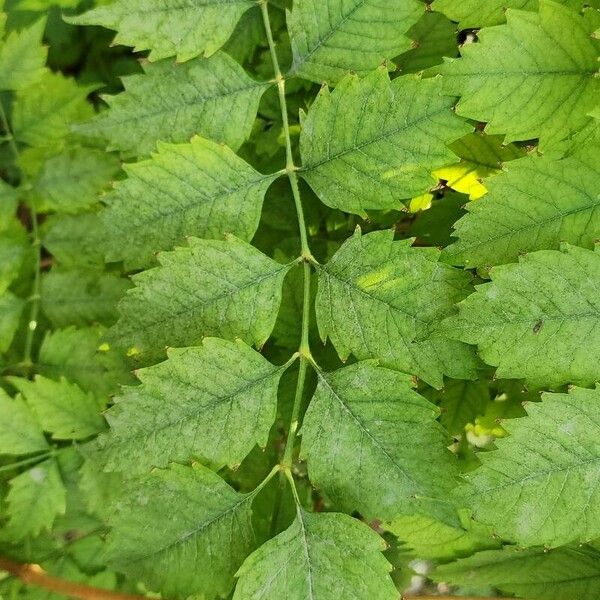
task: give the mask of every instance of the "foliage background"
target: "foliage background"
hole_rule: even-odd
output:
[[[241,1],[240,15],[220,10],[186,38],[179,23],[144,25],[144,2],[5,0],[1,30],[0,259],[0,549],[3,556],[40,565],[52,575],[102,588],[165,597],[280,597],[256,595],[273,577],[285,597],[307,597],[299,538],[314,551],[317,598],[392,598],[412,587],[486,596],[590,600],[600,595],[600,399],[594,385],[600,378],[600,259],[594,247],[600,236],[598,178],[598,6],[592,2],[507,2],[453,1],[372,3],[380,22],[363,21],[356,32],[314,32],[311,23],[327,29],[324,6],[335,12],[343,2],[295,3],[280,0],[269,1],[268,12],[281,71],[286,75],[284,113],[260,6]],[[0,580],[2,598],[60,598],[8,575]],[[216,293],[233,296],[230,304],[196,312],[190,321],[174,319],[180,308]],[[184,532],[234,507],[233,518],[186,547]],[[250,385],[236,409],[214,409],[209,399],[225,390],[240,395],[236,380]],[[335,397],[366,427],[359,431],[335,407]],[[201,419],[189,419],[190,407],[205,402]],[[180,415],[181,430],[157,427]],[[323,540],[332,540],[339,553],[332,556]],[[232,276],[222,288],[215,273]]]

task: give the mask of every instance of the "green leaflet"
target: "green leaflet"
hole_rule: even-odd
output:
[[[331,93],[327,87],[322,89],[302,123],[300,146],[303,166],[300,173],[324,203],[331,207],[361,215],[368,209],[400,209],[402,200],[423,193],[435,184],[431,170],[456,161],[456,157],[445,145],[469,132],[471,128],[451,111],[453,101],[441,94],[441,79],[420,80],[415,77],[400,77],[390,81],[385,69],[381,67],[362,78],[352,75],[345,77]]]
[[[250,506],[253,495],[238,494],[216,474],[202,466],[186,467],[173,464],[169,470],[156,470],[142,478],[132,480],[126,484],[119,499],[113,504],[110,522],[112,528],[108,541],[108,562],[117,570],[146,583],[149,588],[162,591],[166,597],[185,598],[191,594],[202,593],[207,599],[226,595],[233,586],[233,576],[254,545]]]
[[[89,119],[93,113],[93,107],[87,102],[86,98],[93,88],[89,87],[78,86],[73,79],[67,78],[57,73],[47,71],[34,84],[17,92],[14,109],[13,122],[13,132],[16,139],[31,146],[43,147],[48,146],[52,147],[60,145],[69,132],[71,122],[75,122]]]
[[[344,514],[334,513],[312,514],[298,507],[296,518],[289,528],[264,544],[247,559],[237,574],[239,578],[233,600],[245,600],[250,598],[276,600],[337,600],[341,598],[348,600],[396,600],[398,594],[388,573],[392,568],[380,552],[385,549],[385,542],[364,524]]]
[[[270,84],[255,81],[248,76],[239,64],[226,54],[220,52],[208,59],[199,58],[182,64],[164,61],[144,65],[144,73],[132,75],[124,78],[125,91],[115,96],[103,96],[110,107],[90,121],[77,126],[74,130],[88,137],[104,142],[110,150],[119,150],[128,156],[144,156],[150,154],[155,148],[157,141],[186,142],[195,134],[200,134],[215,141],[227,144],[235,150],[247,139],[255,118],[260,98]]]
[[[506,22],[506,9],[517,9],[533,11],[538,11],[538,0],[434,0],[433,9],[442,13],[452,20],[459,22],[459,29],[477,28],[500,24]],[[555,0],[559,3],[580,10],[584,2],[580,0]]]
[[[148,270],[133,277],[136,287],[129,291],[119,306],[121,318],[113,328],[110,337],[118,346],[125,348],[145,361],[154,362],[162,357],[166,346],[185,346],[197,344],[205,335],[230,339],[239,338],[258,347],[262,346],[272,331],[280,304],[283,279],[291,266],[277,263],[243,241],[228,235],[226,241],[206,240],[190,238],[188,247],[159,255],[160,267]]]
[[[458,378],[475,378],[476,363],[472,354],[466,346],[454,342],[446,336],[434,333],[438,323],[446,316],[455,313],[454,304],[464,298],[470,291],[470,275],[438,262],[440,252],[436,249],[411,247],[411,240],[393,241],[393,231],[381,231],[362,235],[358,229],[342,246],[328,263],[319,268],[319,280],[316,301],[316,312],[320,335],[323,339],[330,338],[343,361],[352,353],[359,360],[371,358],[379,360],[382,365],[415,375],[435,387],[442,387],[444,374]]]
[[[436,420],[438,413],[436,407],[412,390],[410,376],[376,366],[368,362],[361,362],[330,373],[319,373],[318,387],[306,413],[301,430],[302,439],[301,458],[307,459],[309,478],[346,512],[357,510],[366,517],[389,520],[402,513],[415,512],[415,497],[431,497],[444,494],[455,486],[456,464],[447,448],[447,436]]]
[[[6,352],[9,348],[12,342],[18,327],[20,319],[25,303],[22,299],[9,292],[0,295],[0,353]]]
[[[86,391],[92,392],[100,398],[108,397],[117,391],[120,384],[132,383],[129,366],[124,358],[102,341],[105,331],[101,325],[79,329],[72,327],[55,330],[47,333],[41,344],[37,364],[39,374],[59,381],[62,375]]]
[[[367,73],[411,46],[406,33],[422,14],[424,8],[415,0],[392,0],[386,3],[379,0],[351,0],[346,2],[342,0],[297,0],[288,16],[288,23],[294,58],[291,72],[307,79],[318,82],[327,81],[335,85],[347,72]]]
[[[491,526],[498,535],[524,546],[544,545],[554,547],[571,542],[582,542],[600,536],[600,389],[572,388],[568,394],[543,394],[541,403],[527,404],[528,417],[505,421],[503,425],[510,435],[497,441],[498,450],[479,454],[483,466],[465,476],[468,483],[457,491],[457,495],[472,509],[474,518]]]
[[[519,263],[497,266],[490,271],[491,282],[477,287],[477,291],[459,304],[459,314],[448,318],[440,328],[441,332],[468,343],[477,344],[480,356],[486,363],[497,367],[496,374],[497,378],[525,378],[534,387],[555,387],[565,383],[588,385],[597,381],[600,356],[600,335],[597,324],[600,319],[600,253],[564,244],[560,251],[546,250],[520,256]]]
[[[91,269],[54,269],[43,277],[41,288],[41,305],[44,312],[56,327],[64,327],[70,325],[82,326],[98,323],[111,326],[118,318],[116,304],[130,287],[129,281],[115,274]]]
[[[63,377],[57,382],[42,376],[37,375],[34,381],[16,377],[8,378],[13,386],[22,393],[28,404],[34,411],[43,429],[51,433],[54,439],[79,440],[87,438],[98,433],[104,429],[105,423],[101,413],[104,404],[99,402],[91,392],[85,392],[77,385],[69,382]]]
[[[285,367],[274,366],[254,350],[241,341],[231,342],[215,338],[204,338],[201,347],[168,350],[168,361],[137,372],[142,385],[125,389],[106,416],[112,429],[103,439],[101,444],[108,471],[145,472],[151,467],[165,467],[171,461],[187,462],[191,458],[200,458],[213,464],[238,466],[256,444],[264,448],[276,413],[278,384]]]
[[[41,531],[50,529],[57,515],[64,513],[66,508],[66,493],[56,461],[52,458],[40,463],[16,476],[10,480],[10,489],[6,498],[8,505],[8,521],[2,533],[17,541],[29,536],[37,536]]]
[[[152,263],[157,251],[170,249],[184,241],[187,235],[221,239],[227,232],[249,241],[257,229],[265,192],[276,176],[262,175],[226,147],[201,137],[194,137],[189,144],[159,144],[158,152],[149,160],[126,166],[127,179],[117,184],[114,191],[105,198],[109,208],[101,216],[107,237],[103,242],[109,262],[123,260],[127,268],[138,268]],[[136,245],[130,242],[136,238]]]
[[[42,429],[35,415],[21,397],[11,398],[0,388],[0,455],[15,455],[42,452],[48,450],[48,445],[44,437]]]
[[[458,53],[455,24],[439,12],[433,12],[427,11],[422,14],[420,19],[409,29],[406,35],[412,40],[412,48],[393,60],[398,70],[402,73],[412,73],[421,71],[442,62],[444,57],[456,57]]]
[[[98,267],[104,264],[103,240],[106,235],[99,218],[96,213],[86,212],[75,215],[50,215],[41,228],[43,246],[49,251],[63,267]]]
[[[597,159],[600,146],[591,144],[585,152],[582,148],[574,155],[558,159],[550,155],[542,156],[532,155],[504,166],[504,173],[486,183],[490,191],[482,201],[467,205],[468,213],[455,224],[455,233],[459,240],[444,251],[443,258],[452,263],[473,267],[486,267],[514,260],[524,252],[542,249],[557,249],[563,241],[591,248],[600,236],[600,221],[598,185],[600,170]]]
[[[543,147],[557,141],[584,126],[588,120],[588,113],[595,107],[600,90],[600,80],[597,76],[598,68],[598,46],[587,31],[584,20],[572,10],[549,0],[540,0],[539,14],[509,9],[507,13],[507,24],[485,29],[478,33],[479,43],[463,45],[462,58],[451,61],[440,67],[446,93],[462,96],[456,108],[457,113],[469,118],[487,122],[486,129],[488,133],[505,134],[506,141],[538,139]],[[569,36],[564,36],[564,30],[569,30]]]
[[[411,554],[421,559],[434,560],[438,562],[443,562],[463,556],[467,556],[479,551],[492,548],[499,548],[501,544],[500,540],[494,538],[488,528],[471,520],[464,510],[461,515],[462,527],[454,527],[426,515],[409,515],[396,517],[392,522],[383,526],[395,535],[410,548]]]
[[[58,154],[47,159],[43,164],[33,183],[33,192],[37,210],[41,212],[53,211],[68,213],[76,213],[92,206],[97,202],[97,196],[107,185],[116,174],[119,168],[117,157],[96,149],[75,146],[69,148]]]
[[[48,50],[42,44],[42,38],[46,24],[46,18],[41,18],[32,25],[17,32],[13,31],[8,34],[5,40],[0,40],[0,90],[22,90],[40,78],[46,70],[45,65]],[[2,36],[2,30],[0,30],[0,39]]]
[[[466,587],[490,585],[502,591],[532,600],[587,600],[597,597],[600,592],[600,552],[592,547],[584,545],[577,547],[568,546],[556,549],[534,548],[523,550],[506,546],[503,550],[492,550],[478,553],[470,557],[438,567],[433,574],[434,579]]]
[[[70,23],[82,25],[99,25],[118,31],[113,43],[133,46],[136,51],[150,49],[149,59],[154,61],[175,55],[180,63],[200,55],[210,56],[216,52],[229,38],[242,14],[256,3],[251,0],[166,0],[158,4],[152,0],[118,0],[107,6],[100,6],[77,17],[65,19]]]

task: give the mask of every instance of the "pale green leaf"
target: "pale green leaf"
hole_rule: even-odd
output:
[[[474,378],[476,362],[468,347],[434,332],[439,321],[455,312],[454,304],[464,298],[470,292],[470,275],[438,262],[440,252],[436,248],[412,248],[410,240],[394,241],[393,231],[380,231],[362,235],[358,229],[342,246],[328,263],[320,267],[316,307],[317,321],[322,339],[329,337],[343,361],[352,353],[358,359],[378,359],[382,365],[415,375],[437,388],[442,386],[444,374],[458,378]]]
[[[13,123],[13,131],[16,139],[31,146],[43,147],[48,146],[60,146],[62,139],[69,133],[70,123],[88,119],[93,115],[92,105],[87,102],[86,98],[93,88],[80,86],[73,79],[65,77],[58,73],[48,71],[32,85],[17,92],[14,106]]]
[[[444,14],[450,19],[459,23],[460,29],[478,28],[501,24],[506,22],[506,9],[517,9],[533,11],[538,11],[538,0],[436,0],[431,8]],[[584,2],[580,0],[555,0],[559,3],[580,10]]]
[[[68,213],[76,213],[94,205],[97,201],[97,196],[107,185],[111,178],[115,176],[119,168],[119,163],[116,156],[95,149],[75,146],[66,149],[61,153],[53,156],[44,162],[33,183],[33,194],[38,211],[44,212],[49,211]]]
[[[249,241],[258,227],[264,195],[275,176],[260,174],[227,147],[200,137],[194,137],[189,144],[159,144],[159,151],[149,160],[126,166],[127,179],[117,184],[115,190],[105,198],[109,208],[102,215],[106,238],[104,243],[109,261],[123,260],[128,268],[146,266],[152,262],[157,251],[170,250],[189,236],[221,239],[227,232]]]
[[[19,325],[19,322],[25,303],[22,299],[9,292],[0,295],[0,353],[4,353],[9,349]]]
[[[9,535],[12,540],[20,540],[28,536],[35,536],[44,530],[50,529],[57,515],[64,514],[66,507],[66,493],[57,464],[54,459],[49,459],[36,465],[10,480],[10,488],[7,495],[8,511],[8,521],[5,527],[4,533]]]
[[[446,93],[462,96],[456,107],[457,114],[486,123],[486,132],[506,135],[506,141],[540,138],[540,143],[546,146],[583,127],[589,119],[588,114],[595,106],[600,92],[600,80],[598,76],[598,47],[586,29],[584,20],[574,11],[549,0],[540,0],[539,14],[511,9],[507,10],[507,24],[481,30],[478,35],[479,43],[462,45],[462,57],[440,66]]]
[[[209,56],[218,50],[229,38],[242,14],[256,3],[251,0],[165,0],[158,3],[154,0],[117,0],[110,5],[100,6],[77,17],[72,17],[65,19],[70,23],[82,25],[98,25],[118,31],[113,43],[133,46],[136,51],[151,49],[149,59],[154,61],[175,55],[180,63],[199,55]]]
[[[489,529],[473,521],[467,516],[466,511],[461,511],[461,521],[462,527],[454,527],[426,515],[403,515],[396,518],[390,523],[384,525],[385,529],[393,533],[396,537],[410,548],[411,553],[421,559],[440,561],[445,561],[472,554],[478,551],[501,547],[501,541],[493,537]]]
[[[189,239],[189,247],[159,254],[160,267],[148,270],[133,277],[136,287],[129,291],[119,306],[121,318],[113,328],[111,338],[118,345],[149,361],[155,361],[163,357],[165,346],[188,346],[197,344],[205,335],[230,339],[239,338],[260,348],[268,338],[274,326],[280,302],[283,279],[291,266],[277,263],[250,245],[229,235],[225,241]]]
[[[77,385],[69,382],[63,376],[58,382],[39,375],[32,381],[16,377],[11,377],[10,381],[14,387],[20,391],[34,411],[43,429],[51,433],[54,439],[77,440],[84,439],[96,434],[104,429],[105,423],[101,413],[102,405],[91,392],[85,392]]]
[[[174,465],[169,470],[156,470],[144,477],[130,481],[122,491],[122,496],[112,507],[110,522],[112,529],[108,539],[107,557],[110,565],[135,579],[143,581],[150,589],[162,591],[166,597],[187,597],[191,594],[204,594],[205,598],[224,597],[233,586],[233,576],[255,544],[251,524],[251,495],[238,494],[213,472],[199,465],[192,468]]]
[[[553,547],[572,542],[584,542],[600,536],[600,389],[572,388],[568,394],[543,394],[542,403],[527,403],[528,416],[503,422],[503,427],[509,432],[509,437],[497,440],[497,450],[479,454],[483,466],[465,476],[467,482],[456,494],[472,509],[474,518],[492,527],[496,534],[524,546],[544,545]]]
[[[303,121],[300,144],[303,165],[301,174],[325,204],[334,208],[363,215],[366,209],[400,209],[402,200],[422,193],[434,185],[431,170],[457,160],[446,145],[470,131],[470,126],[455,116],[452,110],[453,100],[442,95],[440,78],[421,80],[413,76],[400,77],[390,81],[385,69],[379,68],[362,79],[352,74],[343,79],[332,93],[326,88],[322,89]]]
[[[434,579],[461,586],[470,587],[492,586],[505,593],[513,594],[529,600],[589,600],[600,596],[600,552],[591,546],[567,547],[553,549],[537,548],[522,550],[510,547],[482,552],[461,560],[438,567],[432,575]]]
[[[117,320],[118,316],[116,305],[130,287],[129,281],[116,274],[88,269],[53,269],[42,277],[41,292],[41,306],[47,317],[51,320],[55,327],[64,327],[70,325],[77,325],[81,326],[98,323],[106,325],[111,325]]]
[[[264,544],[247,559],[237,574],[239,578],[233,600],[261,599],[280,600],[353,600],[396,600],[398,594],[389,575],[391,566],[381,553],[386,548],[383,540],[365,524],[346,515],[338,513],[309,513],[298,507],[296,518],[288,529]]]
[[[39,373],[47,377],[58,380],[63,376],[87,391],[91,391],[101,398],[107,397],[116,392],[120,384],[132,383],[129,366],[123,357],[102,341],[105,331],[102,326],[78,329],[74,327],[48,332],[42,341],[36,366]]]
[[[25,403],[21,397],[11,398],[0,388],[0,454],[13,455],[28,454],[47,450],[48,446],[41,427],[35,415]]]
[[[327,81],[335,85],[349,70],[361,74],[368,72],[410,48],[410,40],[405,34],[423,13],[423,5],[415,0],[392,0],[385,2],[378,0],[297,0],[288,16],[288,22],[294,58],[292,69],[293,73],[316,82]]]
[[[256,116],[259,100],[270,84],[253,81],[238,64],[225,53],[218,53],[208,59],[199,58],[180,65],[167,61],[144,65],[144,74],[136,74],[123,78],[125,91],[115,96],[103,96],[110,107],[90,121],[77,126],[75,130],[86,136],[103,141],[111,149],[120,150],[129,156],[147,155],[155,149],[157,141],[186,142],[196,133],[218,142],[223,142],[235,150],[247,139]]]
[[[566,245],[559,250],[540,251],[520,257],[519,263],[496,266],[490,272],[491,282],[477,287],[477,291],[459,305],[459,314],[449,318],[440,328],[445,334],[468,343],[477,344],[480,356],[486,363],[497,367],[496,376],[500,378],[525,378],[534,386],[554,387],[566,383],[588,385],[598,381],[598,366],[600,359],[600,294],[600,252]]]
[[[42,38],[47,20],[43,17],[30,26],[19,31],[13,31],[9,33],[4,41],[0,40],[0,90],[20,90],[32,84],[44,74],[47,54],[47,50],[42,44]]]
[[[515,260],[522,253],[535,250],[558,248],[563,241],[589,248],[600,238],[600,196],[598,192],[598,181],[600,181],[599,146],[593,146],[586,152],[581,151],[574,155],[559,159],[549,155],[544,156],[532,155],[505,165],[504,173],[486,182],[489,191],[483,200],[467,204],[467,214],[456,223],[454,234],[459,240],[444,251],[443,258],[454,264],[470,267],[487,267]]]
[[[397,514],[415,512],[415,496],[430,498],[445,493],[455,486],[456,461],[447,449],[449,440],[436,418],[440,412],[434,405],[412,390],[409,376],[364,361],[330,373],[319,372],[318,386],[303,420],[301,458],[306,459],[310,480],[346,512],[357,510],[368,518],[393,519]]]
[[[214,338],[204,338],[202,346],[168,350],[168,361],[136,372],[141,385],[124,389],[106,416],[112,430],[102,440],[101,444],[108,471],[144,472],[152,467],[165,467],[171,461],[186,462],[193,458],[200,458],[213,464],[237,466],[256,444],[264,448],[276,413],[278,384],[285,367],[274,366],[253,349],[240,341],[232,342]]]
[[[44,246],[63,267],[96,267],[104,265],[104,255],[102,244],[106,235],[100,219],[95,213],[87,212],[74,215],[52,215],[47,218],[41,228],[42,242]]]

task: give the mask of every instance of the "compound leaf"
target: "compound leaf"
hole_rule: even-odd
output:
[[[14,387],[18,389],[23,395],[36,414],[43,429],[51,433],[54,439],[65,440],[79,440],[87,438],[100,432],[105,428],[105,422],[101,414],[103,406],[91,392],[85,392],[77,385],[68,381],[62,376],[58,382],[37,374],[33,381],[16,377],[9,378]]]
[[[468,213],[457,222],[454,234],[459,240],[445,250],[443,256],[449,263],[471,267],[486,267],[512,261],[524,252],[545,249],[557,249],[562,241],[590,248],[600,236],[600,197],[597,190],[600,176],[600,167],[597,159],[599,146],[594,146],[594,152],[582,152],[559,159],[550,155],[542,156],[529,156],[505,165],[503,174],[485,183],[490,191],[483,201],[471,203],[467,206]]]
[[[199,464],[191,468],[175,464],[166,470],[156,470],[148,475],[127,482],[120,498],[113,504],[110,522],[112,529],[108,539],[107,560],[114,568],[146,583],[149,588],[162,591],[166,597],[187,597],[191,594],[203,594],[207,598],[226,596],[233,584],[233,576],[254,546],[254,537],[251,524],[251,496],[237,493],[217,475]]]
[[[503,426],[510,433],[509,437],[497,440],[498,450],[479,454],[483,466],[465,476],[468,483],[456,492],[472,510],[474,518],[491,526],[498,535],[524,546],[545,545],[554,547],[571,542],[582,542],[600,536],[600,389],[572,388],[568,394],[544,393],[542,403],[529,403],[526,408],[529,416],[518,419],[504,421]]]
[[[261,174],[225,146],[200,137],[194,137],[189,144],[159,144],[159,151],[149,160],[126,166],[127,179],[117,184],[114,191],[105,198],[109,208],[101,215],[107,236],[105,244],[108,261],[124,261],[127,268],[140,268],[152,262],[157,251],[171,249],[190,235],[219,239],[227,232],[249,241],[257,229],[265,193],[275,176]],[[130,242],[136,238],[136,245]]]
[[[37,536],[41,531],[50,529],[57,515],[64,514],[66,507],[66,493],[56,461],[53,458],[40,463],[16,476],[10,480],[10,488],[6,498],[8,519],[5,530],[12,540],[20,540],[28,536]]]
[[[71,123],[89,119],[93,114],[93,107],[86,99],[93,87],[78,86],[75,80],[47,70],[34,84],[17,92],[14,108],[13,121],[13,132],[16,139],[31,146],[43,147],[60,145],[65,137],[69,134]]]
[[[42,44],[42,38],[47,21],[43,17],[30,26],[19,31],[13,31],[9,33],[4,41],[0,40],[0,90],[20,90],[32,84],[44,74],[47,54],[47,49]]]
[[[346,515],[337,513],[309,513],[298,507],[296,518],[288,529],[264,544],[247,559],[237,574],[239,578],[233,600],[245,600],[249,598],[261,598],[299,600],[317,599],[324,600],[376,598],[380,600],[394,600],[398,594],[388,573],[392,568],[381,553],[386,548],[383,540],[365,524]]]
[[[278,384],[285,367],[274,366],[253,349],[240,341],[232,342],[214,338],[204,338],[202,346],[168,350],[168,361],[137,372],[142,385],[125,389],[106,415],[112,430],[103,439],[101,444],[108,469],[130,472],[144,471],[153,466],[164,467],[171,461],[185,462],[192,458],[200,458],[215,464],[237,466],[256,444],[265,447],[276,413]]]
[[[21,397],[10,398],[4,390],[0,389],[0,454],[13,455],[26,454],[45,451],[48,447],[43,431],[36,416]]]
[[[455,312],[454,304],[465,297],[470,292],[470,277],[467,273],[451,268],[439,262],[439,251],[434,248],[411,248],[411,240],[394,241],[393,231],[380,231],[362,235],[358,229],[342,246],[328,263],[319,268],[319,281],[316,302],[316,315],[321,337],[331,339],[343,361],[352,353],[359,360],[371,358],[378,359],[382,365],[415,375],[436,387],[442,387],[443,374],[459,378],[474,378],[476,373],[474,357],[466,346],[434,333],[439,321]]]
[[[414,512],[414,496],[430,498],[445,493],[455,486],[456,464],[447,448],[449,440],[436,418],[440,412],[435,406],[411,389],[411,380],[409,376],[364,361],[330,373],[319,373],[319,383],[303,421],[301,457],[307,459],[309,478],[346,512],[357,510],[368,518],[391,519],[399,514]]]
[[[480,43],[463,45],[461,51],[462,57],[448,62],[439,69],[443,76],[445,89],[449,94],[462,96],[456,108],[458,114],[487,123],[485,132],[506,134],[506,141],[539,139],[542,146],[561,139],[583,127],[589,119],[588,114],[595,106],[600,92],[600,80],[598,76],[598,47],[586,28],[584,19],[570,9],[549,0],[540,0],[539,14],[511,9],[507,10],[507,24],[481,30],[478,35]]]
[[[310,80],[318,82],[327,81],[335,85],[349,70],[363,75],[410,47],[410,40],[405,34],[423,13],[423,7],[415,0],[392,0],[388,3],[377,0],[300,0],[294,3],[292,11],[287,15],[293,53],[292,72]]]
[[[283,280],[291,265],[279,264],[248,244],[229,235],[226,241],[189,239],[190,246],[159,254],[160,266],[134,276],[135,288],[129,291],[119,306],[121,318],[112,330],[111,338],[118,346],[126,348],[133,354],[141,354],[140,358],[151,361],[162,358],[166,346],[187,346],[197,344],[205,335],[233,339],[239,337],[247,343],[260,347],[268,338],[274,326],[281,298]]]
[[[45,160],[33,183],[33,193],[37,210],[42,212],[53,211],[67,213],[76,213],[93,206],[97,201],[97,196],[107,185],[111,178],[115,176],[119,168],[117,157],[97,149],[75,146],[66,149],[62,152]]]
[[[496,376],[500,378],[525,378],[534,386],[554,387],[566,383],[588,385],[597,381],[600,356],[600,295],[600,252],[564,245],[560,251],[550,250],[536,252],[520,257],[519,263],[496,266],[490,272],[492,281],[477,287],[477,291],[459,304],[459,314],[448,318],[440,328],[445,334],[469,343],[478,345],[479,354],[486,363],[497,367]]]
[[[64,327],[70,325],[82,326],[98,323],[111,326],[118,318],[116,307],[117,303],[130,287],[130,282],[117,274],[89,269],[54,269],[43,277],[41,288],[41,306],[45,313],[56,327]]]
[[[75,130],[85,136],[106,143],[110,150],[119,150],[128,156],[145,156],[154,150],[157,141],[186,142],[196,133],[215,141],[225,143],[235,150],[243,143],[248,136],[255,118],[260,98],[270,84],[253,81],[238,64],[226,54],[220,52],[208,59],[200,58],[181,64],[164,61],[144,65],[144,73],[123,78],[125,91],[115,96],[103,96],[110,107],[90,121],[76,126]]]
[[[154,61],[175,55],[180,63],[199,55],[210,56],[226,43],[243,13],[256,4],[251,0],[167,0],[157,3],[153,0],[118,0],[109,5],[97,7],[79,16],[66,18],[67,22],[80,25],[100,25],[109,29],[118,30],[113,43],[133,46],[136,51],[151,49],[149,60]]]
[[[586,600],[596,597],[600,594],[600,552],[591,546],[567,547],[553,549],[541,548],[532,548],[523,550],[512,547],[481,552],[469,557],[439,567],[431,574],[434,579],[461,586],[470,587],[492,586],[503,592],[534,600],[561,600],[565,598],[572,600]]]
[[[421,559],[440,561],[451,560],[461,556],[467,556],[481,550],[501,547],[501,541],[493,537],[489,529],[469,518],[468,511],[461,511],[461,527],[453,526],[426,515],[419,514],[398,516],[390,523],[384,525],[385,529],[391,532],[411,549],[411,553]]]
[[[127,362],[114,350],[101,341],[106,330],[100,326],[83,328],[69,327],[48,332],[42,341],[36,366],[40,374],[59,381],[62,375],[83,389],[92,392],[100,398],[105,398],[116,392],[120,384],[132,383],[132,379]]]
[[[431,170],[456,160],[455,155],[445,146],[470,131],[470,127],[452,112],[453,100],[442,95],[440,78],[423,80],[413,76],[399,77],[391,81],[385,69],[380,68],[361,78],[351,74],[345,77],[331,93],[327,87],[322,89],[303,121],[300,144],[303,167],[300,173],[326,205],[345,211],[363,215],[366,209],[401,209],[401,200],[419,195],[434,185]]]

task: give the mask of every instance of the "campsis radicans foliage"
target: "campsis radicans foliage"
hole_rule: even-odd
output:
[[[51,575],[92,587],[148,597],[252,600],[394,600],[409,592],[516,596],[533,600],[593,600],[600,597],[600,388],[600,113],[600,3],[596,0],[336,0],[5,0],[0,33],[0,552],[8,561],[39,564]],[[0,574],[0,595],[7,599],[65,598]]]

